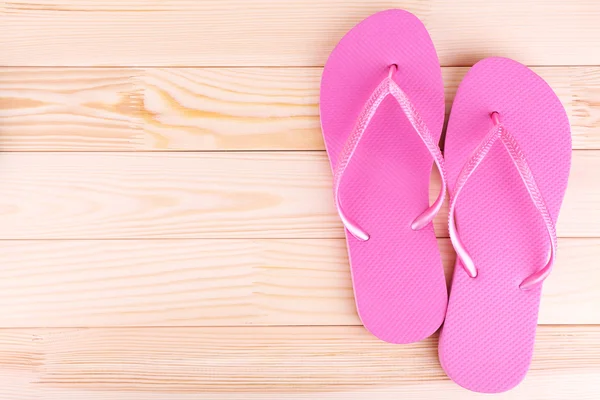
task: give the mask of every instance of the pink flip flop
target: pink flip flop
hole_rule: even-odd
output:
[[[323,134],[334,177],[334,193],[337,210],[345,227],[357,309],[364,326],[377,337],[390,343],[408,343],[420,340],[434,333],[443,322],[447,301],[447,292],[440,255],[431,222],[441,206],[444,197],[445,183],[435,203],[429,207],[429,181],[433,162],[440,171],[443,167],[443,158],[437,145],[441,133],[444,116],[444,96],[440,65],[432,42],[424,26],[414,15],[402,10],[389,10],[373,15],[360,23],[345,35],[330,55],[322,76],[320,109]]]
[[[455,268],[446,318],[440,337],[439,355],[442,366],[450,378],[463,387],[477,392],[496,393],[511,389],[523,379],[529,367],[533,349],[542,283],[551,271],[557,244],[555,225],[567,184],[571,157],[571,136],[567,115],[559,100],[547,83],[525,66],[506,58],[488,58],[476,64],[468,73],[460,85],[452,108],[445,144],[447,174],[451,196],[449,218],[450,237],[458,256]]]

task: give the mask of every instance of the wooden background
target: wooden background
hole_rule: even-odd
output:
[[[437,360],[436,337],[411,345],[390,345],[376,340],[363,329],[355,312],[342,228],[333,207],[330,174],[318,124],[319,74],[329,52],[348,29],[371,13],[393,7],[409,9],[424,21],[435,43],[443,66],[448,108],[460,80],[471,64],[488,55],[508,56],[533,67],[556,91],[570,115],[574,145],[572,173],[558,226],[560,246],[556,270],[545,285],[534,358],[529,375],[518,388],[496,399],[600,399],[600,3],[596,0],[401,0],[397,1],[317,0],[118,0],[0,0],[0,377],[0,400],[68,399],[180,400],[195,399],[484,399],[448,381]],[[444,225],[446,210],[435,220],[447,273],[455,260]]]

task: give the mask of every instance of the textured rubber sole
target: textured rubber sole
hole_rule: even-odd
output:
[[[347,241],[357,309],[364,326],[379,339],[394,343],[408,343],[420,340],[434,333],[443,322],[447,301],[447,293],[437,241],[431,224],[419,231],[413,231],[410,225],[415,218],[428,208],[430,175],[433,161],[427,149],[394,99],[389,96],[380,106],[363,137],[344,175],[340,193],[345,212],[371,235],[371,239],[363,243],[347,233]],[[338,157],[365,103],[376,87],[387,75],[392,63],[399,66],[394,78],[416,107],[437,142],[441,134],[444,116],[444,96],[440,65],[432,42],[424,26],[414,15],[402,10],[388,10],[369,17],[347,33],[330,55],[324,69],[321,85],[321,119],[324,138],[332,169],[336,167]]]
[[[498,140],[464,187],[456,206],[456,220],[460,237],[478,269],[478,276],[470,279],[458,261],[455,267],[446,318],[440,335],[439,350],[440,361],[448,376],[461,386],[474,391],[490,393],[503,392],[517,385],[525,376],[531,362],[541,291],[541,286],[525,292],[518,285],[528,276],[545,265],[548,260],[550,243],[544,224],[504,146]],[[528,68],[515,61],[503,58],[488,58],[476,64],[468,73],[460,85],[452,109],[445,142],[445,154],[449,188],[451,193],[463,166],[492,125],[490,112],[498,111],[505,126],[517,138],[555,224],[567,185],[571,158],[571,137],[568,119],[562,104],[547,83]]]

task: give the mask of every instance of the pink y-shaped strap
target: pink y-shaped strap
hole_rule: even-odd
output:
[[[390,94],[395,98],[415,130],[426,146],[433,158],[442,178],[442,188],[435,202],[412,222],[411,226],[412,230],[418,230],[428,225],[433,219],[441,207],[444,199],[446,188],[446,182],[443,156],[425,124],[404,92],[392,78],[397,69],[397,65],[391,65],[388,76],[387,75],[374,91],[366,103],[352,132],[347,139],[334,172],[334,196],[336,208],[345,227],[356,238],[363,241],[369,240],[370,235],[344,213],[339,196],[341,182],[345,171],[363,135],[381,103]]]
[[[546,265],[525,279],[519,287],[524,290],[528,290],[544,281],[550,273],[555,260],[557,245],[557,239],[555,227],[544,200],[526,160],[515,138],[500,121],[498,113],[494,111],[491,115],[494,125],[484,138],[460,172],[454,192],[451,197],[449,212],[449,230],[451,241],[464,268],[468,275],[474,279],[477,275],[477,269],[473,261],[459,237],[457,232],[455,218],[455,209],[458,196],[469,178],[490,150],[497,139],[500,139],[508,152],[535,206],[539,212],[546,227],[550,240],[550,253],[549,260]]]

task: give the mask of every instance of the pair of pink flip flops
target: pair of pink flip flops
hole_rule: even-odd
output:
[[[326,146],[334,175],[334,191],[337,209],[345,227],[358,314],[366,328],[380,339],[394,343],[410,343],[428,337],[442,325],[439,343],[439,359],[448,376],[460,385],[473,391],[493,393],[505,391],[517,385],[524,377],[531,361],[542,285],[554,262],[557,242],[555,226],[569,175],[571,152],[570,126],[565,110],[548,84],[525,66],[506,58],[486,58],[471,68],[458,89],[447,128],[444,158],[438,147],[444,120],[444,93],[441,71],[435,48],[423,24],[413,15],[403,10],[388,10],[371,16],[347,33],[331,54],[324,69],[321,86],[321,120]],[[432,221],[444,201],[446,182],[450,193],[449,234],[458,256],[449,297]],[[442,184],[434,204],[429,206],[429,187],[432,164],[440,171]]]

